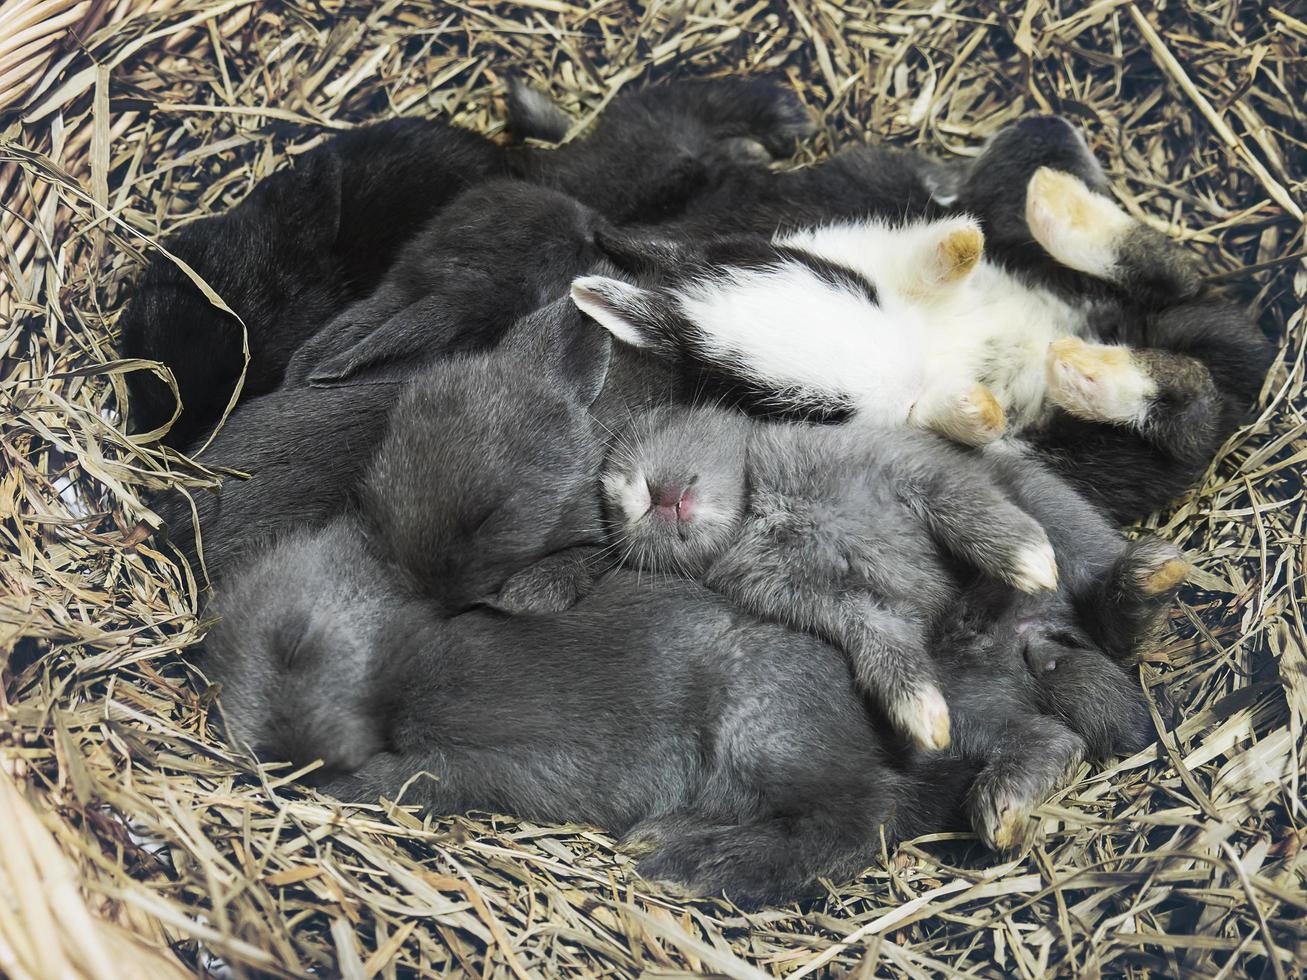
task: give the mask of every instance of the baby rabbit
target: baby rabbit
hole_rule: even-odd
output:
[[[857,686],[873,694],[897,726],[927,750],[950,746],[950,717],[953,752],[984,767],[966,803],[973,825],[987,845],[1001,849],[1019,841],[1029,815],[1082,758],[1138,749],[1147,741],[1149,717],[1142,696],[1116,662],[1139,651],[1187,569],[1173,548],[1157,539],[1128,544],[1090,504],[1017,450],[978,458],[929,437],[822,426],[768,424],[705,408],[659,412],[643,420],[611,451],[602,482],[615,542],[625,564],[691,576],[754,615],[822,636],[849,654]],[[1055,524],[1065,580],[1054,590],[1058,570],[1034,513]],[[989,571],[977,579],[967,564]]]
[[[395,119],[343,133],[300,157],[295,167],[270,175],[231,211],[189,223],[165,239],[164,247],[202,277],[246,325],[250,360],[242,393],[249,398],[277,388],[293,351],[345,303],[367,293],[378,281],[402,243],[462,188],[505,170],[503,151],[479,135],[429,120]],[[159,360],[173,372],[181,398],[180,414],[164,438],[171,445],[184,446],[207,432],[225,409],[244,364],[241,323],[212,303],[168,256],[154,256],[138,281],[119,321],[122,356]],[[159,377],[138,370],[127,375],[133,428],[144,432],[163,427],[172,416],[177,401]]]
[[[769,241],[745,234],[700,238],[628,230],[600,236],[600,245],[643,289],[622,280],[588,278],[573,285],[578,304],[623,339],[731,378],[764,406],[832,417],[855,411],[883,425],[929,427],[967,445],[989,442],[1007,430],[1024,434],[1075,484],[1123,520],[1141,515],[1192,483],[1238,418],[1269,364],[1270,348],[1236,308],[1202,293],[1195,263],[1180,248],[1125,214],[1102,193],[1102,176],[1078,133],[1062,120],[1042,118],[1000,133],[951,192],[961,209],[974,201],[980,219],[962,213],[943,219],[937,201],[906,220],[873,198],[888,187],[917,202],[942,169],[923,160],[914,179],[904,154],[873,147],[850,151],[811,171],[797,190],[784,182],[756,186],[761,215],[779,230]],[[866,200],[847,193],[847,172],[870,173],[881,158],[887,163]],[[694,226],[738,227],[723,213],[700,209]],[[813,195],[829,167],[830,201],[818,206]],[[792,325],[802,323],[806,333],[801,344]],[[996,235],[990,262],[985,235]]]
[[[871,695],[897,728],[926,749],[949,744],[949,714],[926,643],[927,626],[954,606],[957,592],[946,562],[949,555],[1030,593],[1056,587],[1057,563],[1044,530],[993,482],[983,461],[927,435],[873,431],[859,426],[780,425],[760,422],[726,410],[705,407],[656,411],[638,420],[617,444],[606,464],[602,483],[616,545],[629,565],[692,576],[751,613],[820,636],[846,652],[858,687]]]
[[[339,520],[318,531],[293,533],[229,580],[213,609],[221,618],[206,640],[203,668],[217,685],[227,736],[267,760],[324,761],[313,781],[347,802],[398,796],[440,815],[481,808],[539,821],[583,821],[623,836],[623,847],[641,855],[637,871],[697,895],[725,894],[745,909],[798,898],[820,877],[848,878],[876,860],[884,838],[892,841],[944,828],[958,809],[972,768],[966,761],[931,759],[903,768],[895,766],[838,653],[812,637],[749,620],[693,582],[638,583],[634,572],[614,572],[565,613],[508,615],[476,608],[448,620],[410,589],[354,525]]]
[[[269,536],[299,525],[319,525],[351,507],[376,449],[385,439],[393,413],[404,394],[423,379],[467,394],[463,373],[480,378],[488,390],[497,384],[507,391],[535,391],[544,352],[520,357],[520,345],[531,335],[575,328],[585,320],[565,296],[519,320],[496,347],[478,350],[460,349],[460,337],[449,338],[449,348],[432,347],[424,353],[429,363],[406,360],[339,387],[301,387],[281,389],[239,405],[221,431],[217,433],[204,458],[207,465],[243,474],[227,476],[218,492],[186,496],[176,491],[155,498],[150,504],[165,522],[171,542],[197,570],[202,546],[205,573],[216,582],[254,550],[264,546]],[[698,386],[695,378],[678,376],[668,365],[627,347],[612,351],[604,389],[592,407],[598,425],[605,434],[644,406],[674,398],[688,399]],[[484,438],[487,448],[500,438],[498,429],[487,431],[469,412],[429,418],[432,429],[454,428],[464,439]],[[512,606],[541,604],[541,595],[561,588],[546,575],[535,581],[523,581],[502,600]],[[415,494],[426,494],[447,479],[429,468]],[[497,454],[478,446],[474,455],[513,463],[507,447]],[[557,559],[561,574],[579,574],[566,554]],[[495,302],[512,303],[512,282],[497,291]],[[514,426],[503,420],[504,433],[530,431],[527,421]],[[562,592],[549,605],[565,602],[570,593]]]
[[[1147,652],[1189,566],[1171,544],[1153,536],[1127,542],[1104,515],[1024,447],[1015,444],[991,448],[985,454],[995,480],[1045,526],[1060,561],[1058,590],[1029,596],[995,582],[972,578],[963,582],[957,605],[933,623],[929,640],[955,727],[949,753],[982,766],[965,802],[971,825],[986,844],[998,850],[1023,842],[1031,828],[1030,815],[1081,761],[1140,751],[1152,740],[1152,720],[1139,685],[1123,668],[1137,655]]]
[[[1143,429],[1183,401],[1213,402],[1216,396],[1210,377],[1121,346],[1086,343],[1102,310],[1087,297],[1065,298],[983,259],[984,234],[975,218],[959,217],[897,225],[869,218],[779,234],[772,241],[729,239],[712,243],[667,242],[654,245],[671,259],[658,286],[645,290],[614,279],[587,276],[573,283],[573,297],[581,308],[625,341],[691,359],[740,377],[747,385],[783,392],[785,400],[833,411],[847,407],[876,425],[929,428],[967,445],[990,443],[1007,429],[1023,434],[1046,424],[1054,407],[1092,422]],[[1154,245],[1177,272],[1177,283],[1187,287],[1197,279],[1182,254],[1069,175],[1042,169],[1030,181],[1027,207],[1039,237],[1071,260],[1089,262],[1091,228],[1115,221],[1120,256],[1095,258],[1102,273],[1130,283],[1141,276],[1134,265],[1151,261]],[[805,324],[805,341],[799,344],[793,328]]]
[[[1106,196],[1106,183],[1078,128],[1058,117],[1032,117],[999,130],[976,159],[960,169],[954,206],[978,217],[986,233],[986,257],[1012,273],[1066,298],[1092,297],[1097,307],[1093,332],[1107,347],[1067,347],[1059,381],[1068,400],[1067,410],[1054,413],[1028,436],[1054,469],[1121,521],[1138,519],[1192,484],[1245,414],[1274,358],[1274,349],[1243,310],[1200,281],[1194,262],[1167,238],[1124,216]],[[1104,425],[1093,417],[1113,379],[1132,379],[1148,402],[1135,423]]]
[[[286,375],[288,385],[337,383],[388,363],[421,362],[456,351],[491,346],[514,321],[556,299],[569,279],[592,267],[601,255],[592,243],[598,215],[567,195],[536,185],[501,178],[469,188],[423,226],[401,250],[375,292],[347,308],[299,348]]]

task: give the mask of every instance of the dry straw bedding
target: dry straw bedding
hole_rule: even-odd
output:
[[[1305,660],[1304,355],[1304,63],[1307,29],[1295,4],[1075,2],[937,3],[930,8],[846,2],[592,3],[103,2],[0,2],[0,648],[5,656],[0,722],[0,975],[175,976],[214,965],[272,974],[555,976],[904,974],[1291,976],[1307,961],[1304,771]],[[1000,860],[959,839],[917,840],[814,903],[745,916],[723,902],[678,903],[631,877],[609,838],[587,828],[535,826],[491,815],[432,821],[392,806],[346,808],[299,789],[285,769],[254,770],[215,739],[204,680],[179,654],[199,637],[197,576],[157,548],[143,496],[169,484],[203,489],[217,481],[203,464],[124,436],[115,409],[126,364],[114,360],[114,316],[143,255],[177,223],[231,206],[259,179],[336,129],[398,113],[448,116],[486,133],[500,126],[497,97],[508,74],[527,73],[587,120],[623,87],[659,77],[765,71],[792,83],[825,124],[816,151],[870,134],[947,153],[973,153],[983,136],[1019,114],[1055,109],[1084,122],[1124,207],[1190,244],[1283,347],[1254,414],[1195,491],[1149,522],[1189,551],[1199,569],[1140,682],[1169,689],[1176,707],[1158,710],[1159,747],[1102,768],[1088,768],[1047,807],[1044,842]]]

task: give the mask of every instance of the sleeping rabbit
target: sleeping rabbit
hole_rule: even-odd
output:
[[[990,442],[1006,431],[1023,434],[1084,491],[1122,519],[1138,516],[1183,489],[1200,473],[1249,400],[1269,364],[1269,347],[1238,309],[1203,291],[1195,262],[1180,247],[1121,211],[1103,192],[1102,174],[1077,132],[1062,120],[1037,118],[1001,132],[952,188],[948,201],[976,211],[944,215],[938,202],[922,206],[921,218],[875,198],[897,190],[915,202],[941,170],[923,161],[913,175],[902,152],[862,147],[806,172],[749,185],[770,235],[703,233],[714,216],[730,229],[733,218],[703,208],[680,226],[697,232],[622,230],[600,236],[600,245],[628,274],[624,277],[584,277],[572,286],[577,304],[622,339],[678,361],[706,367],[733,381],[760,405],[827,417],[853,414],[878,426],[928,428],[970,446]],[[879,179],[863,198],[847,193],[851,158]],[[817,193],[829,168],[831,195],[819,203]]]

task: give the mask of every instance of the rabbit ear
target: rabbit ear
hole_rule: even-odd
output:
[[[574,393],[580,403],[588,407],[597,399],[607,378],[612,344],[607,334],[581,315],[566,299],[561,299],[518,321],[505,337],[502,349],[515,357],[534,374],[548,373]]]
[[[599,276],[587,276],[574,280],[571,287],[571,298],[576,307],[621,341],[636,347],[655,347],[660,332],[657,327],[661,302],[654,293],[615,279]]]

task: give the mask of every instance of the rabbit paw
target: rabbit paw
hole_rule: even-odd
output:
[[[955,282],[967,276],[977,265],[984,252],[984,236],[978,224],[973,221],[969,221],[949,231],[938,245],[934,262],[935,280],[940,283]]]
[[[975,831],[988,848],[1001,851],[1018,846],[1028,840],[1039,827],[1032,813],[1053,794],[1085,756],[1085,741],[1054,718],[1038,715],[1016,722],[1006,738],[1008,743],[977,776],[968,794],[965,806]]]
[[[990,850],[1003,851],[1019,846],[1027,840],[1033,828],[1032,812],[1039,802],[1017,787],[1001,785],[983,785],[978,784],[972,794],[970,809],[973,829]]]
[[[933,430],[956,442],[970,446],[986,445],[998,439],[1006,429],[1006,417],[1002,406],[987,385],[976,383],[958,393],[940,394],[923,398],[911,410],[909,421],[921,427]]]
[[[1144,596],[1153,597],[1162,595],[1173,590],[1183,583],[1188,576],[1191,565],[1172,544],[1159,538],[1146,538],[1135,542],[1132,550],[1131,565],[1135,586]]]
[[[1012,585],[1024,592],[1031,593],[1056,589],[1058,581],[1058,569],[1056,555],[1050,542],[1041,530],[1040,535],[1043,540],[1022,548],[1014,555],[1008,579]]]
[[[1049,394],[1054,403],[1074,415],[1088,420],[1121,424],[1142,422],[1148,416],[1157,387],[1150,375],[1137,364],[1129,348],[1111,345],[1091,344],[1075,337],[1065,337],[1052,342],[1049,346],[1046,365]]]
[[[909,736],[916,745],[925,750],[942,750],[951,743],[951,725],[948,705],[939,689],[932,683],[925,683],[899,697],[887,701],[886,710],[895,728]]]
[[[1096,277],[1108,278],[1117,264],[1123,241],[1136,226],[1135,221],[1109,198],[1093,191],[1074,175],[1042,166],[1031,178],[1027,186],[1026,219],[1033,238],[1060,264]]]

